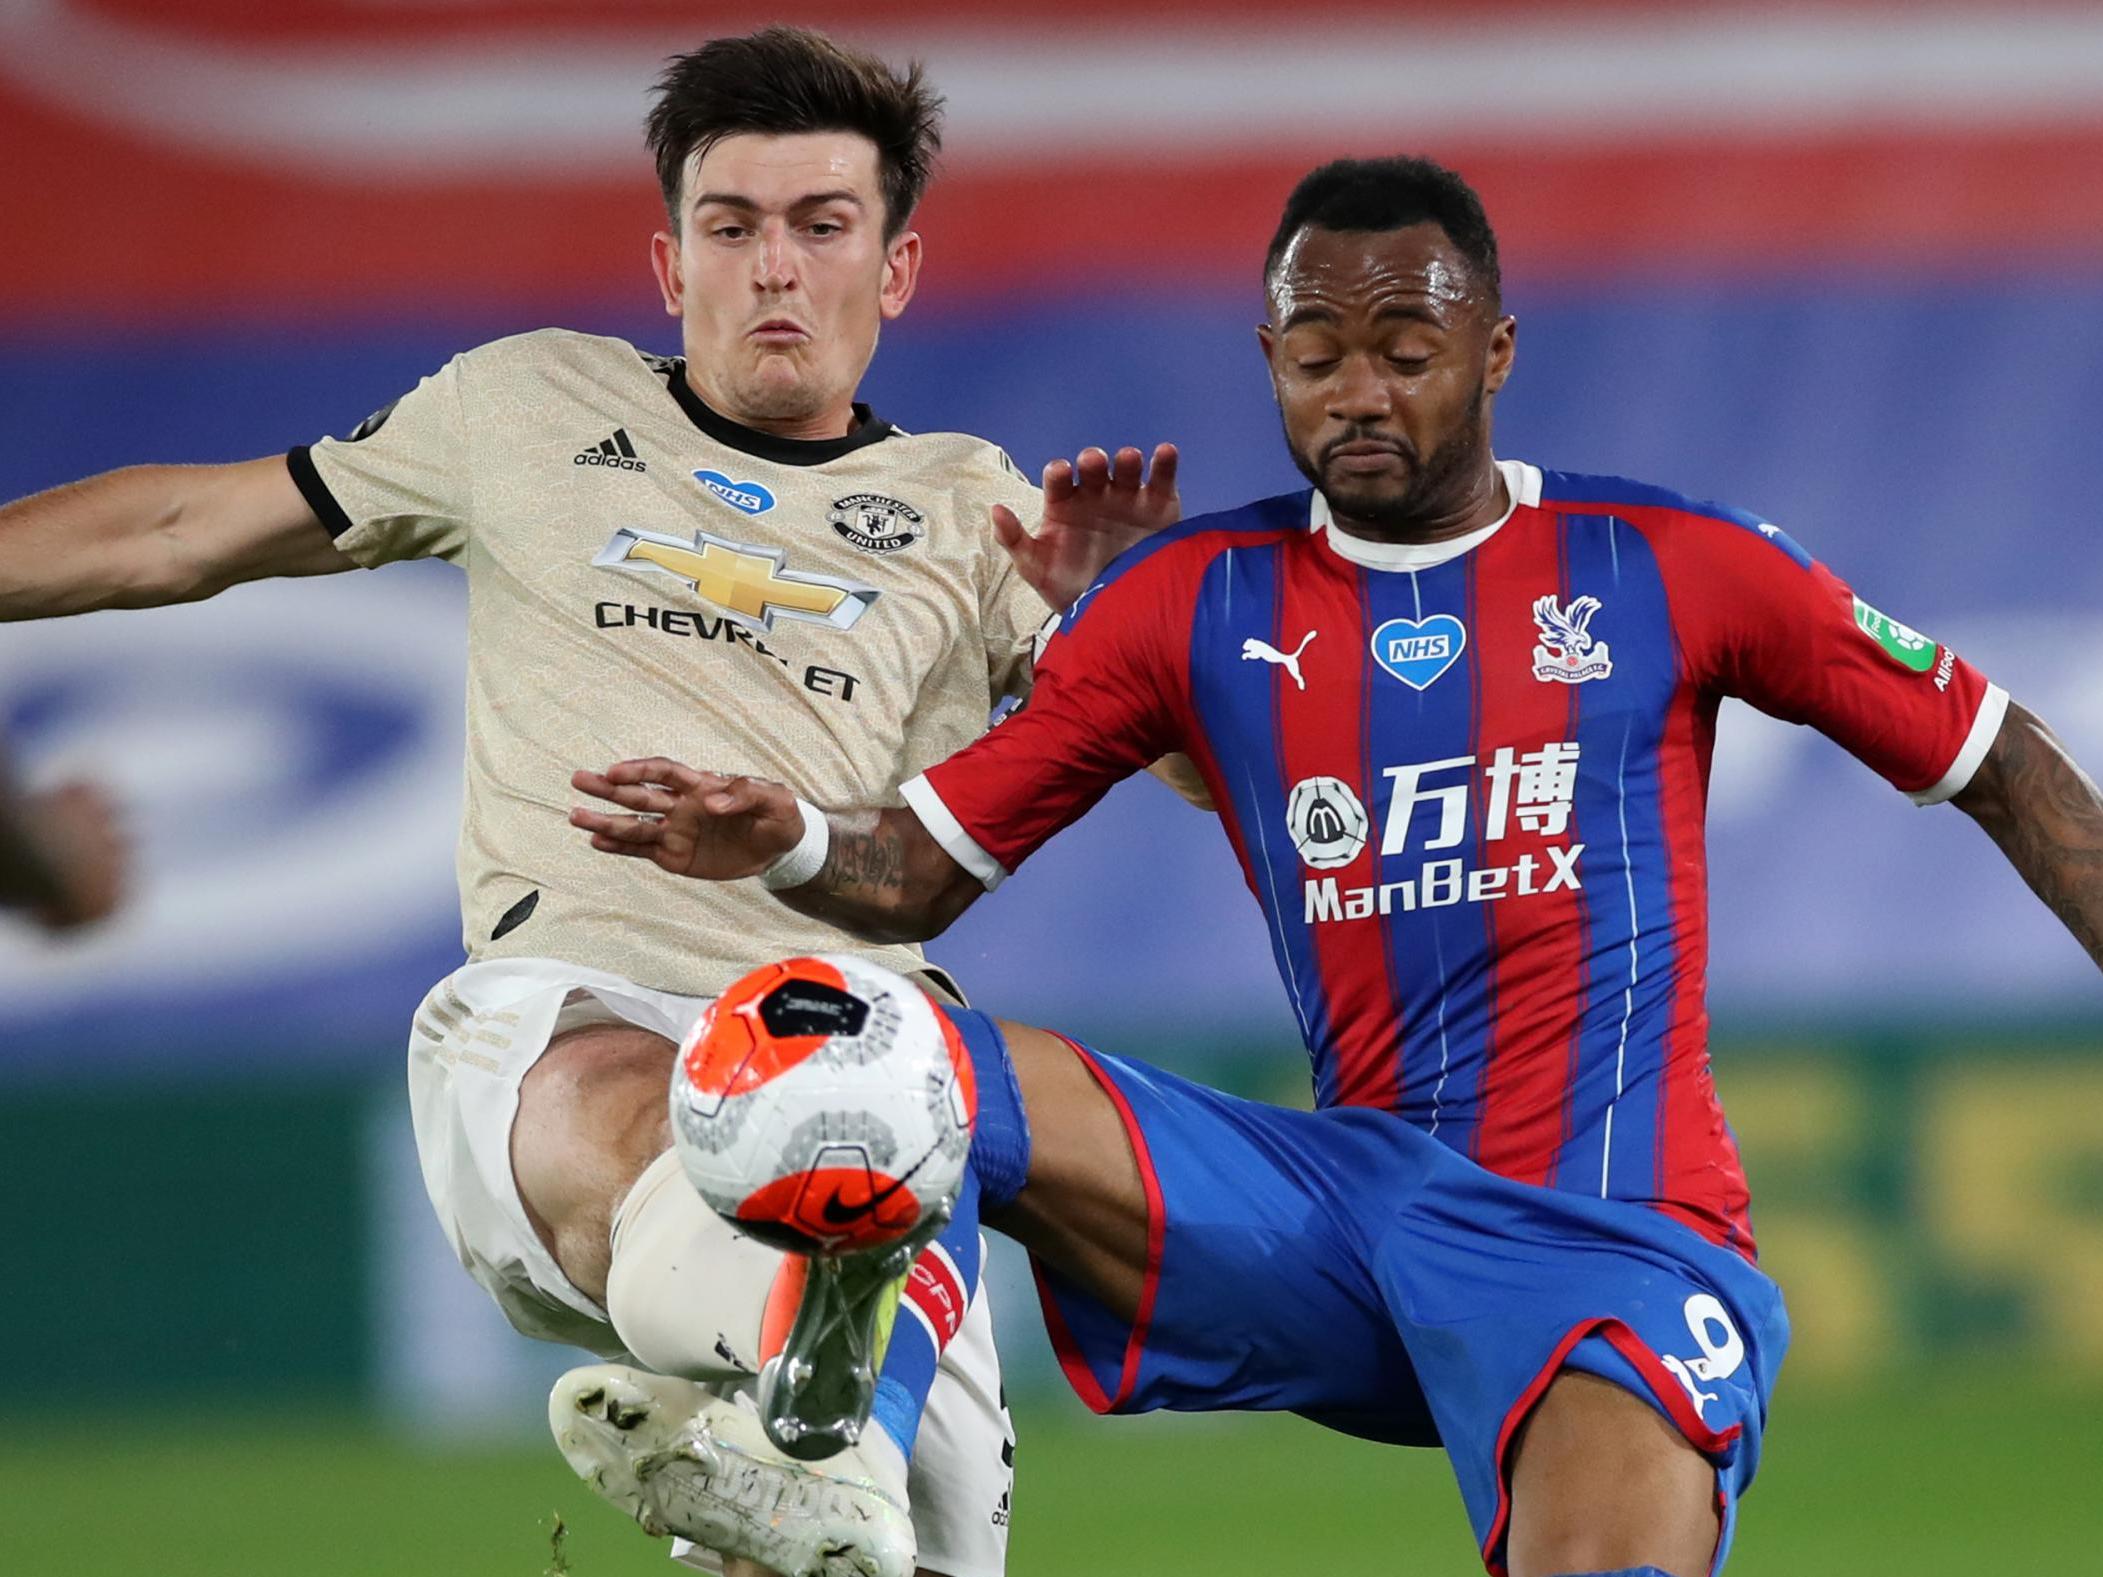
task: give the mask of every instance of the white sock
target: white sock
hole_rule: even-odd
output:
[[[858,1444],[879,1487],[901,1506],[908,1505],[907,1487],[908,1463],[903,1451],[882,1426],[872,1421],[872,1426],[864,1431]]]
[[[616,1335],[641,1367],[702,1382],[750,1377],[759,1367],[762,1318],[769,1290],[784,1256],[736,1232],[702,1200],[681,1171],[676,1153],[668,1150],[644,1171],[614,1214],[606,1305]]]

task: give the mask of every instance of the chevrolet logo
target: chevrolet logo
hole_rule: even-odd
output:
[[[593,560],[593,565],[665,574],[681,581],[736,622],[758,632],[772,631],[777,618],[794,618],[849,630],[879,595],[878,589],[846,579],[785,571],[785,553],[779,549],[745,546],[699,530],[691,539],[622,526]]]

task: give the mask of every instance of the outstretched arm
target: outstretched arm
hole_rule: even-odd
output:
[[[2103,968],[2103,794],[2042,720],[2012,701],[1994,742],[1971,781],[1952,801],[1980,824],[2030,886],[2058,916],[2095,961]]]
[[[355,567],[336,547],[299,492],[281,456],[227,465],[139,467],[112,472],[0,506],[0,621],[40,618],[108,608],[138,608],[200,600],[238,583],[273,576],[307,576],[340,572]]]
[[[718,881],[760,876],[799,848],[807,834],[804,809],[791,789],[766,780],[706,773],[660,757],[618,762],[603,773],[577,771],[572,784],[580,791],[621,808],[614,812],[579,805],[569,813],[572,824],[590,833],[595,850],[649,860],[673,874]],[[910,809],[871,809],[825,812],[825,852],[814,876],[794,886],[775,886],[776,896],[791,907],[870,941],[913,942],[937,936],[985,889],[949,856]]]

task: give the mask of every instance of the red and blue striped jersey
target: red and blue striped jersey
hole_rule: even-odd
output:
[[[1745,1177],[1712,1083],[1707,1053],[1705,802],[1717,707],[1726,695],[1823,731],[1902,790],[1929,804],[1961,790],[1994,740],[2007,697],[1951,651],[1876,611],[1771,523],[1638,484],[1502,464],[1514,508],[1497,524],[1460,541],[1423,546],[1371,543],[1330,530],[1325,500],[1305,490],[1189,521],[1133,549],[1062,617],[1023,710],[907,787],[907,800],[952,854],[991,886],[1125,776],[1167,753],[1186,752],[1202,771],[1255,898],[1313,1061],[1316,1104],[1388,1108],[1498,1174],[1531,1183],[1648,1203],[1751,1255]]]

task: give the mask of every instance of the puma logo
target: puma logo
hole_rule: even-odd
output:
[[[1718,1400],[1718,1393],[1707,1392],[1700,1389],[1693,1371],[1688,1363],[1674,1356],[1666,1355],[1662,1360],[1666,1368],[1679,1380],[1693,1401],[1697,1416],[1704,1416],[1705,1404]],[[1699,1365],[1703,1360],[1696,1359],[1694,1364]]]
[[[1298,688],[1304,692],[1306,684],[1299,666],[1299,657],[1319,632],[1310,629],[1290,655],[1283,653],[1257,637],[1245,638],[1241,652],[1242,660],[1258,660],[1283,667],[1289,672]]]

